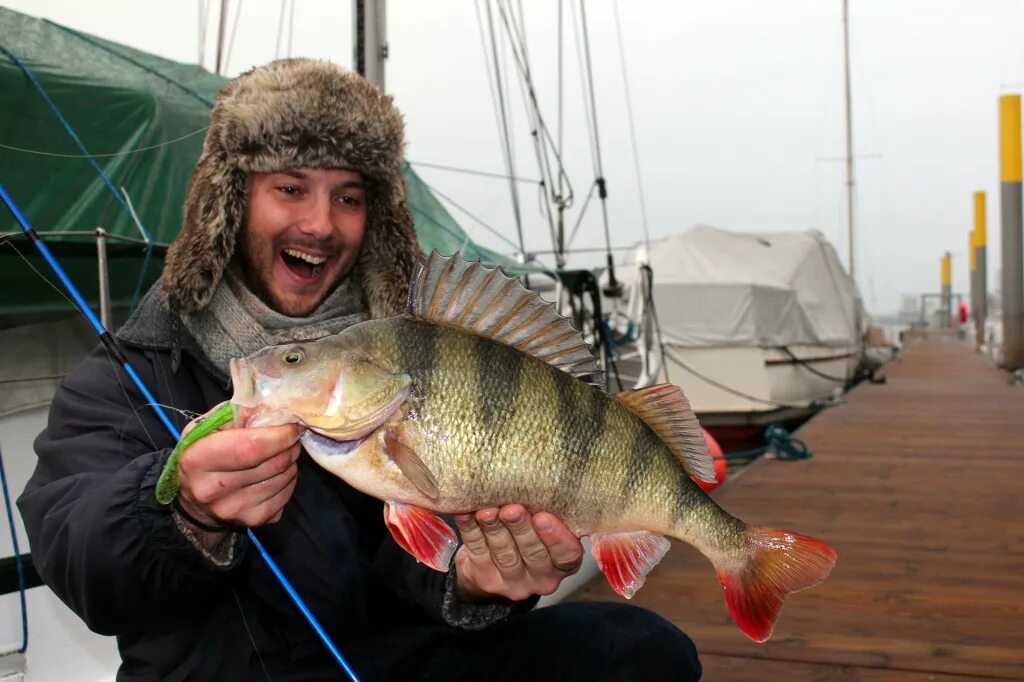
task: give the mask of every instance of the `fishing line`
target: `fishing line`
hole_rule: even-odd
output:
[[[84,315],[112,359],[117,361],[153,410],[156,415],[175,440],[180,439],[180,433],[138,374],[115,339],[96,317],[81,294],[51,253],[48,247],[28,222],[4,187],[0,184],[0,198],[29,239],[34,245],[72,298],[80,312]],[[332,656],[353,682],[358,682],[358,678],[338,649],[251,529],[246,529],[247,537],[293,602],[303,615]]]

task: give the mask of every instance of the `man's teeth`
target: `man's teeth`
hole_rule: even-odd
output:
[[[326,262],[327,258],[323,256],[316,256],[293,249],[285,249],[283,252],[292,257],[300,259],[314,266],[318,266]]]

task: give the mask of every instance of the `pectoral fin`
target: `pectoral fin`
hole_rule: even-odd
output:
[[[434,514],[419,507],[399,502],[391,501],[386,503],[384,510],[384,520],[396,542],[419,561],[440,572],[446,572],[449,568],[451,560],[459,544],[455,532],[440,518]]]
[[[638,531],[611,533],[598,533],[590,535],[592,555],[614,591],[628,599],[642,586],[648,573],[658,564],[670,547],[670,542],[663,536],[642,530]]]
[[[439,489],[436,479],[431,471],[422,461],[414,450],[402,441],[400,429],[388,429],[383,436],[391,458],[403,473],[423,494],[432,499],[437,499],[439,495]]]

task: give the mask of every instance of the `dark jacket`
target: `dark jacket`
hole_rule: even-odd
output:
[[[34,444],[40,460],[19,502],[38,571],[50,588],[96,632],[116,636],[123,661],[117,680],[143,680],[340,679],[340,671],[243,533],[237,534],[231,565],[218,569],[185,538],[168,510],[155,501],[154,485],[174,441],[120,367],[100,347],[66,378],[53,399],[48,425]],[[455,624],[474,627],[506,617],[512,610],[507,602],[482,606],[463,604],[453,598],[450,577],[419,564],[392,540],[382,520],[382,503],[349,487],[302,456],[299,461],[298,483],[280,522],[254,532],[363,680],[392,678],[414,663],[417,647],[428,646],[432,633]],[[175,409],[198,415],[229,397],[229,393],[188,349],[178,357],[170,314],[147,295],[148,318],[136,316],[125,328],[145,327],[145,344],[130,334],[119,335],[128,358],[157,401],[165,405],[179,430],[190,420]]]

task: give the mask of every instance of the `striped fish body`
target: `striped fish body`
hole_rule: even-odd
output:
[[[298,421],[307,428],[301,440],[314,460],[349,484],[384,501],[384,519],[396,542],[426,564],[445,572],[458,545],[454,531],[438,516],[515,503],[557,515],[578,535],[589,535],[595,560],[615,591],[630,598],[669,548],[668,535],[692,544],[714,564],[732,618],[751,639],[764,642],[770,635],[785,595],[823,581],[835,563],[835,552],[820,541],[788,531],[748,525],[726,513],[691,478],[713,479],[713,469],[701,429],[680,388],[665,384],[609,395],[580,379],[596,372],[596,361],[576,330],[549,305],[498,271],[433,254],[412,285],[408,315],[368,321],[314,342],[273,347],[232,363],[233,405],[240,424],[254,426]]]
[[[398,423],[406,441],[436,478],[440,495],[434,500],[424,499],[411,487],[404,502],[415,503],[437,512],[458,513],[514,502],[556,514],[580,536],[598,531],[647,530],[675,536],[695,544],[705,544],[696,517],[718,525],[718,551],[739,552],[744,546],[743,525],[721,510],[690,478],[662,440],[636,415],[603,391],[515,348],[462,331],[406,317],[362,323],[351,331],[363,338],[357,343],[383,364],[412,378],[406,412]],[[393,467],[383,442],[367,441],[366,467]],[[381,472],[358,477],[364,491],[382,498],[385,491],[372,489]],[[394,467],[390,478],[402,474]],[[338,471],[342,477],[357,475]]]

